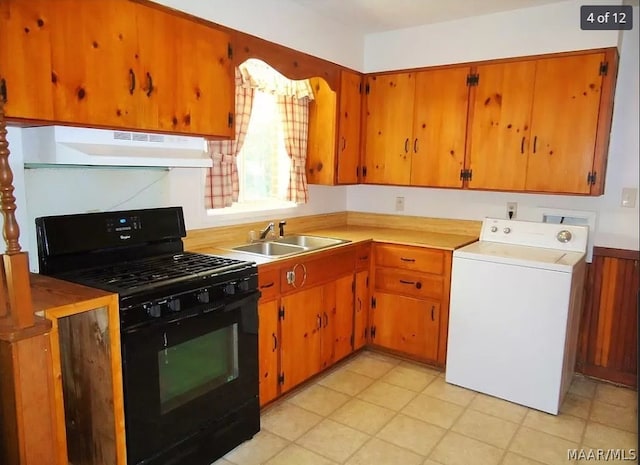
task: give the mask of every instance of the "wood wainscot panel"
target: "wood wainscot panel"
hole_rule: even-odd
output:
[[[580,328],[579,342],[576,370],[587,375],[637,388],[637,373],[638,353],[637,338],[640,279],[640,252],[599,247],[594,247],[593,261],[589,266],[585,287],[586,296]]]

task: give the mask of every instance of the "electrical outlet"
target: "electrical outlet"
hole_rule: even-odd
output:
[[[510,219],[516,219],[517,215],[517,203],[515,202],[507,202],[507,218]]]
[[[637,188],[631,188],[627,187],[622,189],[622,193],[621,204],[622,207],[631,208],[635,208],[636,202],[637,192]]]
[[[404,211],[404,197],[400,196],[397,196],[395,202],[395,211]]]

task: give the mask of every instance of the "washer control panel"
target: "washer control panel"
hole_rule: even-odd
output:
[[[588,235],[588,227],[579,225],[558,224],[505,219],[485,218],[481,230],[480,240],[518,245],[582,252],[586,250]]]

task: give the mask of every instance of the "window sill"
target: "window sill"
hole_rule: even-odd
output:
[[[207,210],[207,217],[230,219],[239,219],[246,218],[249,214],[253,217],[260,217],[264,215],[268,216],[278,212],[290,210],[296,207],[296,203],[287,201],[269,200],[268,201],[248,202],[237,203],[229,207]]]

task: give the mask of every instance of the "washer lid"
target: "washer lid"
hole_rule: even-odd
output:
[[[575,252],[536,247],[499,243],[487,241],[478,241],[453,251],[453,258],[464,258],[490,262],[567,272],[572,272],[574,266],[586,257],[584,252]]]

